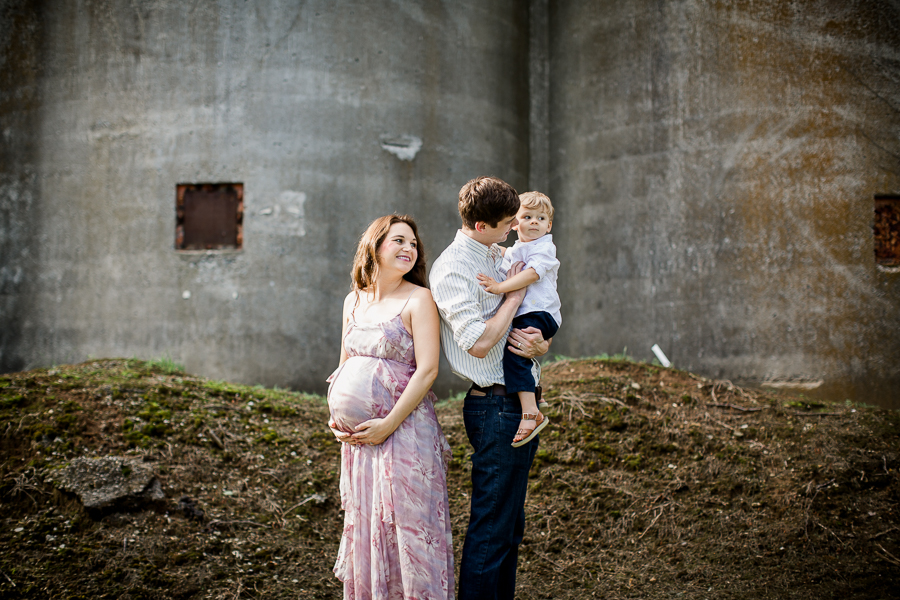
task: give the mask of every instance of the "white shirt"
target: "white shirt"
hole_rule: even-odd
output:
[[[560,264],[556,257],[556,248],[552,241],[552,235],[548,234],[530,242],[517,241],[512,248],[507,249],[500,269],[506,274],[513,262],[521,261],[525,263],[524,269],[533,268],[539,277],[538,281],[528,286],[524,301],[517,311],[516,316],[532,312],[546,312],[552,315],[558,326],[562,324],[562,320],[560,311],[561,305],[557,290],[558,271]]]
[[[502,258],[500,247],[495,244],[489,247],[458,231],[454,240],[435,261],[429,275],[430,287],[441,317],[440,330],[443,351],[454,373],[483,387],[495,384],[505,384],[502,362],[503,351],[506,345],[508,331],[494,347],[489,350],[485,358],[476,358],[467,352],[485,332],[485,322],[496,314],[505,296],[488,293],[478,283],[476,277],[480,272],[502,282],[506,278],[500,269]],[[535,367],[535,380],[538,380],[537,367]]]

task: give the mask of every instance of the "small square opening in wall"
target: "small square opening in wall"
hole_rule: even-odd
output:
[[[875,195],[875,215],[873,227],[875,256],[877,264],[887,266],[900,266],[900,195]]]
[[[175,249],[180,250],[208,250],[241,249],[243,239],[242,229],[243,213],[243,183],[204,183],[202,184],[177,184],[176,189],[176,236]]]

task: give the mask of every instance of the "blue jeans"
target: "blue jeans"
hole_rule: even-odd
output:
[[[534,393],[536,384],[532,372],[533,360],[513,354],[509,349],[508,344],[504,344],[503,358],[504,376],[507,392],[510,395],[522,391]],[[544,339],[552,339],[560,327],[550,313],[542,311],[537,311],[519,315],[513,319],[512,324],[514,328],[523,329],[534,327],[540,330]]]
[[[464,399],[463,415],[468,438],[475,451],[472,457],[472,484],[471,513],[460,565],[459,600],[514,600],[518,549],[524,535],[525,517],[524,507],[529,473],[538,445],[538,439],[518,448],[511,447],[521,418],[521,407],[517,396],[493,395],[489,390],[486,396],[473,395],[471,390]]]

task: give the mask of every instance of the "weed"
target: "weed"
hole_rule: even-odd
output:
[[[158,371],[167,375],[179,374],[184,373],[185,369],[184,365],[175,361],[173,358],[167,355],[163,355],[162,357],[151,359],[146,362],[146,368]]]
[[[466,391],[455,393],[454,394],[451,389],[450,395],[446,398],[437,401],[434,406],[437,407],[443,407],[451,403],[459,402],[463,401],[467,393]]]

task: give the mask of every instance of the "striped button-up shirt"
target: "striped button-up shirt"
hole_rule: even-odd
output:
[[[505,384],[502,359],[508,331],[482,360],[466,352],[472,347],[485,331],[485,321],[495,316],[505,296],[488,293],[479,285],[476,276],[482,272],[500,282],[506,279],[501,269],[502,253],[499,245],[485,246],[458,230],[454,240],[434,263],[429,276],[431,290],[441,316],[440,332],[443,350],[454,373],[481,386]]]

